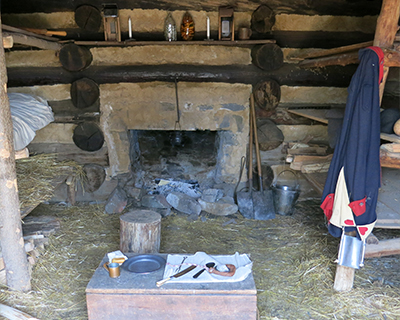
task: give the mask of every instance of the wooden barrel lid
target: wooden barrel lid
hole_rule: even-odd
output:
[[[71,43],[70,43],[63,46],[60,50],[59,55],[59,59],[62,65],[66,70],[71,71],[80,71],[88,67],[91,63],[93,58],[91,53],[88,48]]]
[[[100,92],[97,83],[90,79],[86,78],[82,78],[73,82],[70,89],[71,99],[75,107],[79,109],[83,109],[87,108],[91,106],[98,100]]]

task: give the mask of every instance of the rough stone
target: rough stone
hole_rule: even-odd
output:
[[[195,213],[195,214],[199,215],[201,211],[201,205],[193,198],[183,193],[175,192],[171,192],[171,193],[167,195],[166,199],[169,204],[174,208],[179,211],[190,215]]]
[[[140,198],[142,190],[143,189],[132,186],[125,186],[125,188],[124,188],[128,196],[132,198],[137,201],[141,199]]]
[[[160,194],[147,194],[149,195],[144,195],[141,200],[141,204],[143,207],[154,208],[164,209],[167,208],[171,208],[171,206],[167,201],[165,196]]]
[[[117,213],[121,213],[125,208],[128,202],[128,200],[125,191],[119,187],[118,187],[114,189],[114,190],[111,194],[105,206],[105,212],[109,214]]]
[[[201,200],[208,202],[216,202],[223,197],[223,191],[219,189],[207,189],[202,192]]]
[[[238,210],[238,206],[234,203],[234,199],[231,197],[224,197],[219,200],[220,201],[214,202],[207,202],[201,199],[198,200],[201,206],[202,210],[215,215],[224,216],[236,213]]]

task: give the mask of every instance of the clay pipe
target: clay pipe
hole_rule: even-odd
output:
[[[230,270],[226,272],[223,272],[217,270],[217,269],[213,267],[209,269],[209,271],[210,273],[222,276],[232,277],[235,273],[236,271],[236,267],[234,265],[230,264],[226,264],[226,267]]]

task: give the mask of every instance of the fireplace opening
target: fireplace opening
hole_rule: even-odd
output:
[[[217,131],[203,130],[190,131],[160,130],[129,130],[131,171],[136,173],[141,172],[142,178],[150,180],[159,178],[164,179],[196,180],[200,183],[205,179],[212,178],[215,174],[215,167],[217,163],[217,158],[219,139]]]

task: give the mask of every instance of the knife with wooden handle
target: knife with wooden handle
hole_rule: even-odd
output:
[[[157,287],[159,287],[163,285],[165,283],[173,278],[177,278],[187,273],[196,268],[196,265],[193,265],[189,267],[180,272],[165,279],[161,280],[156,283]]]

